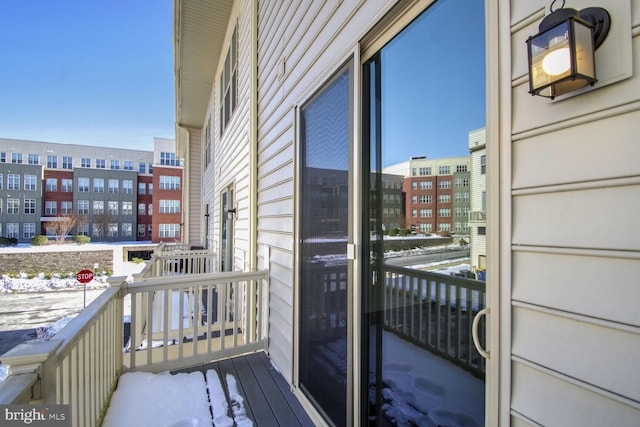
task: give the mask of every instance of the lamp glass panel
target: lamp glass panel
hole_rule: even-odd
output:
[[[569,36],[570,26],[569,20],[559,24],[559,25],[537,35],[530,40],[529,47],[531,54],[531,73],[533,89],[538,89],[571,74],[571,49]]]
[[[575,48],[576,52],[575,57],[578,74],[595,79],[595,70],[594,45],[592,32],[593,32],[592,28],[584,25],[577,21],[574,21],[574,32]]]

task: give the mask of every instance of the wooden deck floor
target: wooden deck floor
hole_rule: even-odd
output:
[[[175,371],[171,373],[200,371],[204,373],[211,369],[216,370],[220,378],[225,378],[227,373],[235,376],[239,391],[243,396],[247,415],[253,422],[255,427],[290,426],[313,426],[313,423],[299,402],[290,390],[288,385],[280,373],[275,370],[265,353],[261,352],[205,364]],[[225,395],[230,395],[224,380]]]

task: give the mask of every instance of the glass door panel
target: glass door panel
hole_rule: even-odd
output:
[[[351,136],[351,70],[346,66],[300,109],[300,269],[299,288],[300,326],[298,339],[299,345],[299,386],[331,424],[341,426],[347,424],[347,407],[349,336],[349,301],[350,283],[347,256],[347,244],[349,236],[349,199],[350,195],[349,174]]]
[[[363,302],[361,339],[363,348],[361,394],[369,398],[361,407],[361,417],[372,425],[425,426],[484,426],[485,364],[472,343],[472,325],[474,317],[486,304],[484,273],[486,246],[483,241],[486,225],[482,202],[486,188],[480,164],[484,148],[485,100],[484,7],[483,0],[466,1],[438,0],[363,65],[363,186],[364,256],[361,292]]]

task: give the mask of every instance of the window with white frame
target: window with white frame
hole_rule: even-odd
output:
[[[117,179],[109,179],[108,182],[108,192],[111,193],[119,193],[119,180]]]
[[[430,223],[423,223],[419,225],[420,232],[427,233],[432,231],[432,224]]]
[[[449,223],[441,223],[439,224],[438,225],[439,231],[450,231],[451,229],[451,224]]]
[[[63,169],[67,169],[69,170],[73,169],[73,161],[71,156],[63,156],[62,167]]]
[[[45,215],[50,216],[57,215],[57,202],[55,201],[45,201]]]
[[[69,215],[73,213],[73,202],[71,201],[61,201],[61,207],[60,211],[62,215]]]
[[[176,154],[172,152],[161,152],[160,155],[160,163],[161,165],[170,166],[180,166],[180,161],[176,158]]]
[[[123,165],[123,169],[126,170],[131,171],[135,170],[133,168],[133,161],[129,161],[125,160]]]
[[[449,180],[443,180],[439,181],[439,188],[442,189],[447,189],[451,188],[451,181]]]
[[[145,174],[146,172],[146,163],[144,162],[140,162],[139,165],[138,173],[141,174]]]
[[[3,189],[3,174],[0,173],[0,189]]]
[[[119,170],[120,168],[120,162],[121,161],[112,159],[111,161],[110,159],[110,169],[113,170]]]
[[[142,195],[146,194],[146,184],[141,182],[139,183],[138,184],[138,194]]]
[[[58,166],[58,160],[56,155],[47,155],[47,168],[51,168],[56,169]]]
[[[82,235],[87,236],[89,235],[89,224],[87,223],[82,223],[77,225],[77,231],[76,231],[78,235]]]
[[[480,173],[482,174],[486,174],[486,155],[481,155],[480,160]]]
[[[159,224],[159,237],[162,238],[178,238],[180,235],[179,224]]]
[[[417,190],[418,186],[418,183],[415,181],[414,180],[411,184],[412,190]]]
[[[30,239],[34,237],[35,235],[35,223],[23,223],[23,238],[26,239]]]
[[[430,181],[421,181],[420,184],[420,189],[423,190],[428,190],[432,189],[432,182]]]
[[[159,181],[160,189],[165,190],[179,190],[180,188],[180,177],[178,176],[165,176],[161,175],[159,179]]]
[[[131,180],[122,180],[122,193],[128,194],[132,194],[133,192],[133,181]]]
[[[106,163],[105,159],[96,159],[96,168],[101,169],[105,169],[106,167]]]
[[[100,215],[104,214],[104,201],[102,200],[94,200],[93,203],[93,215]]]
[[[440,194],[438,197],[438,198],[439,203],[450,203],[451,201],[451,195],[447,194]]]
[[[6,237],[9,238],[16,238],[16,240],[19,236],[19,224],[17,223],[7,223],[6,226]]]
[[[40,164],[39,155],[37,154],[28,154],[28,164],[32,165],[36,165]]]
[[[78,192],[89,192],[89,187],[90,183],[88,177],[79,177],[78,180]]]
[[[19,214],[20,200],[15,198],[10,198],[8,199],[7,200],[7,214]]]
[[[81,158],[81,167],[84,168],[90,168],[91,166],[91,159],[89,158]]]
[[[159,212],[162,213],[167,214],[171,214],[180,213],[180,200],[167,200],[161,199],[159,205]]]
[[[7,189],[10,190],[19,190],[20,188],[20,174],[7,174]]]
[[[121,226],[121,237],[132,237],[132,223],[122,223]]]
[[[420,167],[419,170],[419,175],[422,176],[428,176],[432,174],[432,172],[431,167]]]
[[[463,172],[467,172],[468,167],[466,166],[468,165],[456,165],[456,172],[459,173]]]
[[[61,191],[64,192],[73,192],[73,181],[72,179],[68,179],[65,178],[61,179]]]
[[[439,166],[438,170],[440,175],[446,175],[451,174],[450,170],[451,170],[450,166]]]
[[[104,179],[102,178],[93,178],[93,192],[96,193],[104,193]]]
[[[203,146],[203,164],[205,170],[209,166],[211,159],[211,131],[212,119],[210,114],[205,128]]]
[[[148,204],[147,207],[147,211],[149,216],[153,215],[153,204]]]
[[[147,185],[148,189],[147,193],[149,194],[147,195],[152,195],[153,193],[153,183],[148,183]]]
[[[108,237],[118,237],[118,229],[119,224],[117,223],[109,223],[108,228],[108,234],[107,232]]]
[[[89,213],[89,201],[87,200],[78,200],[77,204],[78,206],[78,214],[83,215],[88,215]]]
[[[432,195],[421,195],[420,198],[420,202],[421,204],[432,203]]]
[[[143,237],[145,236],[146,228],[145,224],[138,224],[137,229],[137,236],[139,237]]]
[[[37,180],[35,175],[25,175],[24,178],[24,190],[29,191],[31,191],[36,190]]]
[[[450,217],[451,215],[451,209],[449,208],[440,208],[439,211],[439,217]]]
[[[220,96],[219,100],[220,134],[222,136],[237,106],[237,24],[233,31],[231,39],[231,43],[228,49],[225,60],[224,67],[220,76],[220,85],[219,90]]]
[[[131,201],[123,201],[122,204],[122,215],[132,215],[133,213],[133,208],[132,210],[133,202]]]
[[[12,153],[11,159],[11,163],[16,164],[22,164],[23,162],[23,158],[22,153]]]
[[[119,213],[119,202],[117,201],[108,201],[108,214],[111,215],[118,215]]]
[[[138,210],[137,215],[146,215],[146,204],[144,203],[138,203]]]
[[[24,214],[27,215],[35,215],[36,213],[36,199],[25,199],[24,202]]]
[[[58,185],[58,181],[57,178],[46,178],[45,185],[45,187],[46,191],[51,192],[57,192]]]

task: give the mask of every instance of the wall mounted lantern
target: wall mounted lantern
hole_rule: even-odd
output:
[[[527,38],[528,51],[530,94],[551,98],[573,91],[588,85],[594,85],[597,80],[595,69],[595,51],[604,41],[609,31],[610,25],[610,15],[605,9],[597,7],[590,7],[580,11],[570,8],[564,9],[564,0],[560,9],[553,10],[554,0],[550,8],[551,13],[543,19],[539,26],[539,34]]]
[[[227,210],[227,216],[229,220],[233,220],[234,217],[233,217],[236,213],[236,208],[232,208]]]

